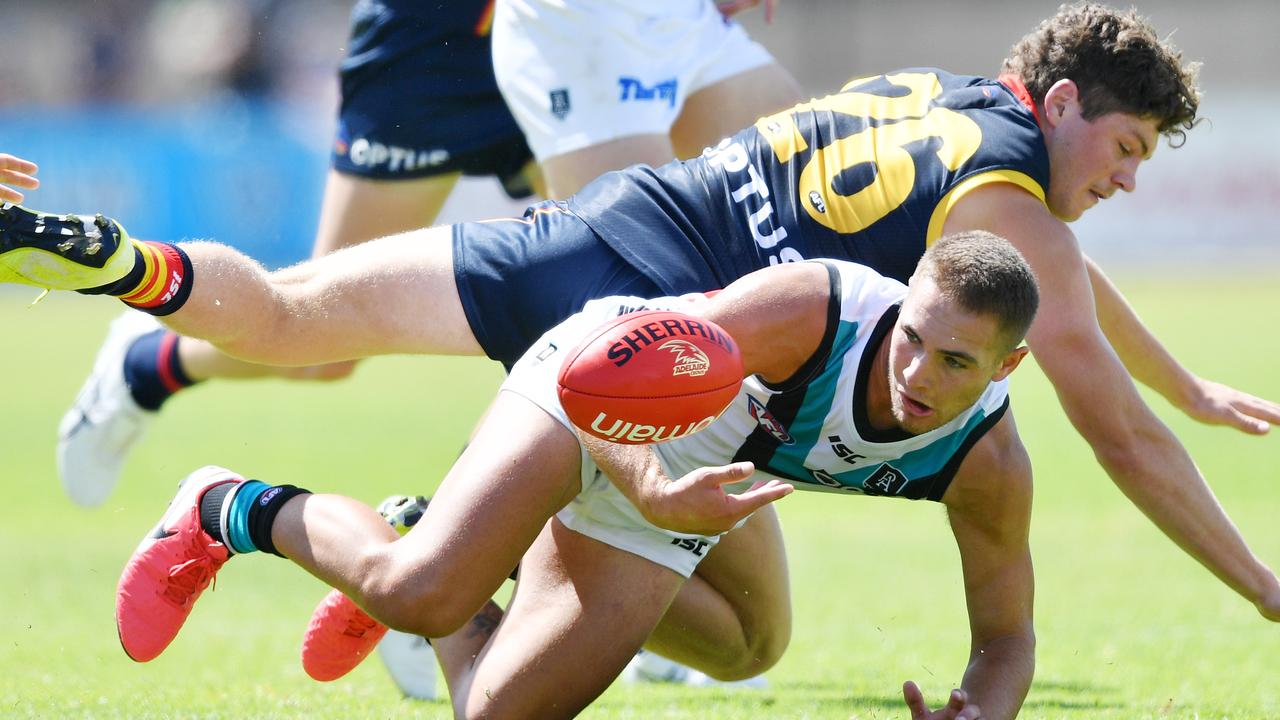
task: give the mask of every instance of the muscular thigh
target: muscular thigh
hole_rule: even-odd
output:
[[[675,151],[681,157],[692,157],[726,137],[754,123],[758,118],[794,105],[805,100],[800,86],[789,73],[777,63],[770,62],[724,77],[697,90],[688,99],[670,134]]]
[[[412,179],[388,180],[371,179],[330,170],[327,178],[313,257],[326,255],[339,249],[374,239],[426,227],[433,223],[460,175],[456,172]]]
[[[789,637],[791,620],[789,573],[784,542],[778,517],[773,507],[767,506],[754,514],[743,526],[725,534],[699,565],[695,574],[726,596],[735,608],[748,631],[765,632]]]
[[[753,676],[774,663],[789,643],[792,623],[788,566],[778,518],[772,507],[766,507],[753,515],[743,526],[723,535],[698,566],[647,644],[650,649],[710,671],[731,671]]]
[[[683,580],[671,570],[571,531],[554,519],[546,525],[523,560],[518,584],[503,620],[478,659],[470,686],[457,691],[455,710],[459,716],[545,718],[572,717],[593,701],[616,677],[653,629]]]
[[[450,604],[458,604],[458,613],[473,613],[498,588],[534,540],[545,522],[580,490],[581,450],[575,435],[523,397],[502,391],[471,441],[438,488],[421,519],[397,545],[396,556],[402,563],[400,576],[437,587],[450,588]]]

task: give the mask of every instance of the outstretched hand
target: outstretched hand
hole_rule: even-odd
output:
[[[979,720],[983,717],[981,710],[977,705],[968,702],[967,693],[961,689],[952,689],[947,704],[935,711],[930,711],[921,691],[913,681],[906,681],[903,686],[903,693],[904,699],[911,713],[912,720]]]
[[[1251,395],[1220,383],[1201,378],[1195,383],[1199,394],[1184,406],[1184,410],[1191,418],[1204,423],[1228,425],[1248,434],[1260,435],[1268,432],[1272,423],[1280,423],[1280,404]]]
[[[659,485],[643,504],[642,512],[649,521],[660,527],[677,532],[710,536],[729,531],[740,521],[763,506],[789,494],[794,490],[792,486],[774,479],[755,483],[747,491],[737,494],[725,493],[724,485],[748,480],[754,471],[754,465],[748,461],[724,466],[706,467],[695,470],[676,480]]]
[[[759,5],[761,0],[716,0],[716,4],[717,8],[723,17],[727,19],[742,11]],[[777,0],[764,0],[765,4],[765,20],[767,24],[772,22],[777,2]]]
[[[24,199],[23,193],[8,186],[26,189],[36,189],[39,185],[39,181],[34,176],[38,169],[37,164],[6,154],[0,153],[0,201],[15,203],[21,203]]]

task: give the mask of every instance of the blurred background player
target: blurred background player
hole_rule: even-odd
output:
[[[729,16],[759,1],[714,3],[710,0],[659,0],[644,3],[610,0],[601,2],[534,0],[496,0],[493,34],[493,63],[499,87],[540,165],[551,198],[565,198],[604,172],[641,162],[656,167],[676,158],[687,159],[764,115],[804,100],[804,95],[795,79]],[[766,0],[766,16],[771,19],[773,0]]]
[[[340,69],[341,104],[313,254],[317,256],[369,240],[431,225],[461,175],[495,175],[511,198],[524,198],[536,193],[539,183],[528,147],[497,90],[490,61],[489,33],[493,0],[467,0],[446,5],[405,0],[361,0],[352,8],[350,46]],[[331,381],[351,374],[353,362],[306,368],[280,368],[234,360],[203,341],[177,336],[143,314],[129,312],[114,322],[87,381],[60,426],[57,456],[59,475],[72,500],[87,507],[102,504],[116,484],[124,461],[161,405],[176,392],[207,378],[285,377]]]
[[[537,193],[540,185],[530,151],[497,90],[491,67],[489,36],[494,0],[463,0],[446,4],[393,0],[361,0],[352,8],[349,52],[340,67],[341,104],[313,253],[316,257],[356,243],[432,225],[461,175],[494,175],[511,198],[525,198]],[[162,404],[177,391],[203,379],[278,377],[325,380],[347,377],[355,363],[339,363],[309,368],[279,368],[240,361],[225,355],[205,341],[176,335],[145,314],[129,311],[113,323],[90,376],[59,428],[58,470],[69,496],[80,505],[95,506],[103,502],[117,483],[124,460]],[[422,699],[435,698],[435,665],[433,652],[420,637],[392,631],[378,648],[394,681],[406,695]],[[0,181],[34,189],[34,164],[0,155]],[[23,197],[0,186],[0,198],[19,203]]]

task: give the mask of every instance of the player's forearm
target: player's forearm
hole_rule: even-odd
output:
[[[583,432],[578,432],[580,440],[598,466],[621,493],[647,517],[647,502],[651,485],[659,481],[667,481],[656,455],[649,445],[621,445],[601,440]]]
[[[1086,259],[1099,325],[1131,376],[1136,380],[1158,392],[1177,407],[1185,408],[1189,396],[1193,391],[1195,377],[1180,364],[1148,329],[1118,289],[1092,260]]]
[[[1231,587],[1255,604],[1273,588],[1276,577],[1254,556],[1218,502],[1185,449],[1162,422],[1147,407],[1107,344],[1094,334],[1061,332],[1032,338],[1032,347],[1074,426],[1089,443],[1099,461],[1118,488],[1174,542]]]
[[[1029,633],[999,638],[974,647],[962,684],[971,701],[982,709],[984,720],[999,720],[1016,717],[1032,682],[1035,664],[1035,637]]]
[[[1276,589],[1275,574],[1256,558],[1224,510],[1187,452],[1167,428],[1144,409],[1148,417],[1136,421],[1123,445],[1096,440],[1095,451],[1100,462],[1120,490],[1172,540],[1234,590],[1255,604]]]

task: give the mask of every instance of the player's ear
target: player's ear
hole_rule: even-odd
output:
[[[1070,111],[1075,110],[1080,103],[1079,88],[1075,82],[1069,79],[1063,79],[1054,83],[1046,93],[1043,101],[1044,121],[1052,127],[1056,127]]]
[[[1009,376],[1018,366],[1026,355],[1029,353],[1029,348],[1023,345],[1009,352],[1000,362],[995,373],[991,376],[993,382],[1002,380]]]

